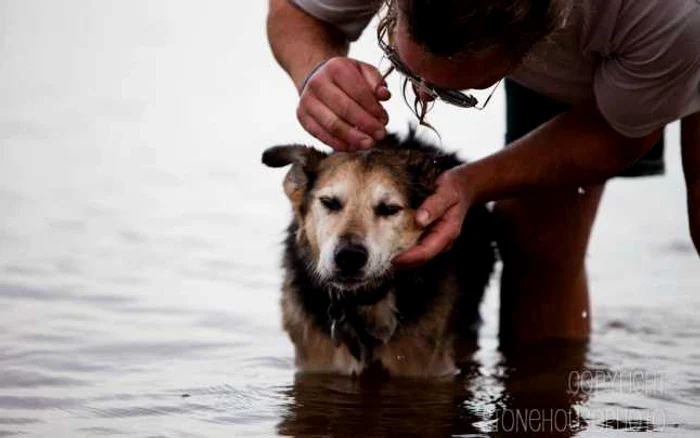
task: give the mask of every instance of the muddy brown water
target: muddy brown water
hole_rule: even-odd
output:
[[[274,64],[264,39],[265,2],[183,1],[82,2],[63,0],[0,1],[0,334],[0,436],[75,437],[112,436],[155,437],[276,436],[649,436],[700,436],[700,268],[687,234],[677,124],[668,129],[667,176],[640,181],[614,181],[607,189],[589,252],[593,334],[589,347],[549,345],[503,354],[497,345],[497,283],[494,279],[483,306],[485,321],[477,353],[458,379],[435,381],[400,379],[382,381],[295,374],[292,347],[279,326],[280,244],[289,211],[280,187],[282,172],[261,167],[258,156],[265,147],[281,142],[310,140],[294,122],[295,91]],[[500,90],[485,112],[465,112],[437,106],[431,118],[441,132],[445,146],[474,159],[499,148],[503,137],[503,98]],[[389,105],[392,129],[405,131],[410,115],[397,95]],[[380,57],[368,34],[354,50],[356,56],[375,62]]]

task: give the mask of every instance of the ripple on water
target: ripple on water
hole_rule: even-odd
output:
[[[0,374],[0,389],[23,388],[52,387],[73,387],[86,385],[86,381],[81,380],[70,377],[53,375],[48,373],[9,368],[4,368],[2,374]]]
[[[42,289],[16,284],[12,284],[0,283],[0,298],[4,298],[16,300],[35,300],[44,302],[49,301],[63,301],[77,303],[107,305],[123,305],[134,301],[133,299],[115,294],[81,294],[67,288],[62,287],[58,287],[51,289]]]
[[[13,264],[8,264],[3,267],[3,271],[8,274],[13,275],[19,275],[27,277],[36,278],[48,277],[52,274],[51,270],[44,268],[33,266]]]
[[[40,422],[38,419],[33,418],[11,417],[5,417],[7,418],[0,417],[0,425],[21,425],[32,424]]]
[[[147,361],[155,359],[162,359],[183,357],[188,354],[193,354],[202,351],[209,351],[227,348],[237,345],[233,342],[180,341],[175,340],[171,341],[134,341],[112,342],[80,348],[77,352],[106,359],[110,358],[116,360],[122,361],[130,358],[138,359],[138,361]]]
[[[182,414],[191,413],[197,411],[205,411],[214,409],[209,406],[203,404],[188,403],[180,405],[153,405],[143,406],[111,407],[102,408],[94,407],[87,407],[82,410],[99,418],[123,418],[146,417],[168,416],[178,414]]]
[[[20,396],[0,395],[0,408],[11,410],[38,410],[59,409],[63,409],[78,405],[80,404],[80,400],[68,397],[63,398],[55,397],[31,396]]]
[[[620,430],[628,432],[653,432],[656,430],[656,426],[652,423],[648,421],[644,420],[625,420],[609,419],[611,420],[606,420],[600,423],[600,426],[607,429],[611,429]]]
[[[105,427],[100,427],[94,426],[96,427],[88,427],[78,428],[77,430],[84,433],[88,436],[115,436],[122,435],[123,437],[127,433],[123,430],[113,428]]]

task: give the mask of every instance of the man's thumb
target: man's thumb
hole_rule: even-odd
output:
[[[359,61],[358,66],[362,75],[367,82],[377,98],[381,100],[387,100],[390,96],[386,83],[380,72],[373,66]]]
[[[418,225],[425,227],[429,225],[444,214],[447,209],[451,206],[450,202],[438,193],[436,193],[426,199],[417,211],[415,219]]]

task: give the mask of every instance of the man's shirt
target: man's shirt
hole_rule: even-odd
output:
[[[525,86],[555,99],[572,104],[594,98],[601,113],[613,129],[628,137],[642,137],[671,122],[700,110],[700,0],[573,0],[565,26],[535,46],[510,78]],[[295,4],[317,18],[333,25],[344,32],[351,41],[355,41],[384,2],[378,0],[290,0]]]

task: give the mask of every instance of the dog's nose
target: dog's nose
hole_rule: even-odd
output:
[[[340,246],[336,252],[334,257],[336,265],[342,274],[348,276],[356,274],[364,267],[368,259],[368,251],[363,245],[353,244],[345,244]]]

